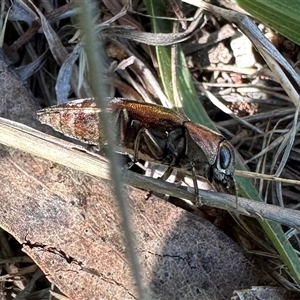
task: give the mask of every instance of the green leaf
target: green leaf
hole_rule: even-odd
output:
[[[235,3],[260,21],[272,28],[295,43],[300,45],[300,0],[234,0]]]

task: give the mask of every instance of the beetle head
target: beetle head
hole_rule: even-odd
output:
[[[218,149],[218,154],[216,158],[216,160],[213,166],[213,178],[227,188],[229,188],[231,183],[234,181],[234,177],[235,159],[235,155],[233,147],[226,141],[225,140],[220,142]]]

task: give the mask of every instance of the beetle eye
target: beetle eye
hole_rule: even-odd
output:
[[[231,161],[231,153],[228,147],[224,145],[222,145],[220,149],[219,155],[219,159],[220,165],[222,169],[227,169]]]

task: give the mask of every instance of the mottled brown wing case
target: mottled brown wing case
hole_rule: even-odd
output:
[[[99,133],[99,110],[96,106],[96,103],[90,99],[82,99],[78,100],[67,102],[69,103],[54,106],[40,110],[37,113],[39,121],[42,123],[52,127],[55,130],[62,133],[67,136],[77,139],[85,143],[96,145],[98,145],[101,137]]]

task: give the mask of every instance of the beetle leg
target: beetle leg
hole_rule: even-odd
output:
[[[161,177],[157,177],[160,179],[164,181],[165,181],[169,178],[173,171],[173,168],[169,166],[168,168]],[[153,192],[154,191],[148,191],[147,195],[145,196],[145,200],[147,200],[152,196]]]
[[[202,206],[201,201],[201,196],[199,192],[198,182],[197,181],[196,170],[194,166],[192,164],[192,178],[195,192],[197,196],[196,197],[196,201],[195,203],[199,206],[197,207],[201,207]]]
[[[168,168],[160,178],[165,181],[169,178],[173,171],[173,168],[169,166]]]
[[[143,128],[139,130],[136,138],[134,142],[134,161],[135,163],[138,159],[138,153],[140,145],[141,136],[143,135],[144,130]]]
[[[196,171],[193,165],[192,167],[192,178],[194,186],[195,192],[198,196],[199,195],[199,191],[198,184],[197,180]]]
[[[138,132],[138,133],[134,142],[134,161],[138,161],[138,154],[140,150],[140,144],[141,138],[143,138],[146,145],[152,156],[159,160],[163,157],[164,151],[164,149],[162,149],[162,145],[159,144],[158,140],[149,130],[145,128],[141,128]]]

